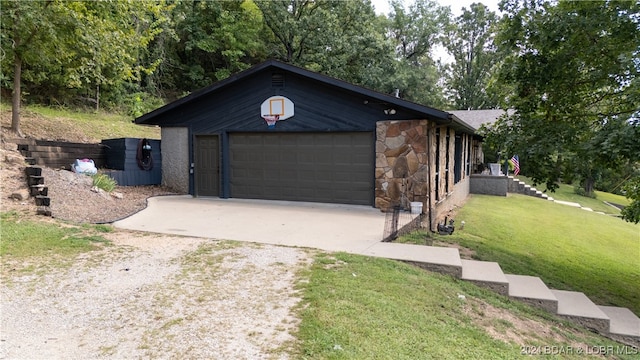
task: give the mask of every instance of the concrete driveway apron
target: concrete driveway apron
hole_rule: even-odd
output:
[[[280,245],[306,247],[330,251],[343,251],[351,253],[368,253],[371,247],[380,243],[384,231],[385,214],[371,207],[333,204],[236,199],[198,198],[187,196],[161,196],[148,199],[147,208],[129,217],[113,223],[116,228],[170,234],[242,241]]]

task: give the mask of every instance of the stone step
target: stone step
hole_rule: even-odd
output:
[[[37,195],[47,196],[48,194],[48,187],[42,184],[38,185],[34,185],[30,186],[30,195],[33,196],[39,196]]]
[[[462,279],[490,289],[502,295],[509,296],[509,283],[498,263],[494,262],[490,262],[469,260],[462,259]]]
[[[362,253],[364,255],[387,258],[406,262],[418,266],[427,270],[451,275],[457,278],[461,278],[462,274],[462,264],[458,249],[453,248],[394,243],[380,242],[372,246]]]
[[[42,176],[34,176],[32,175],[28,177],[28,184],[29,186],[38,185],[44,184],[44,177]]]
[[[46,207],[50,206],[50,198],[46,196],[38,195],[39,196],[35,196],[36,207],[37,206],[46,206]]]
[[[580,292],[557,290],[550,290],[558,301],[558,309],[557,314],[561,316],[569,319],[585,327],[596,331],[600,333],[608,333],[610,328],[610,318],[595,304],[584,294]]]
[[[509,284],[508,296],[534,306],[542,308],[552,313],[557,313],[558,305],[558,301],[556,297],[541,279],[537,277],[522,275],[505,274]]]
[[[41,176],[42,174],[42,167],[30,166],[29,167],[25,167],[25,172],[27,176]]]
[[[52,216],[52,212],[49,206],[39,206],[37,209],[37,214],[39,215],[48,216]]]
[[[608,306],[598,306],[598,308],[606,314],[610,319],[610,326],[609,333],[614,336],[614,339],[623,343],[626,343],[633,346],[640,347],[640,318],[628,309],[624,308]]]

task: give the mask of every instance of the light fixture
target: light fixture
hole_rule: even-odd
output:
[[[396,110],[392,108],[388,108],[390,109],[385,109],[384,112],[386,115],[392,115],[396,114]]]

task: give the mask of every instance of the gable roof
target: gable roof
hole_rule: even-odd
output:
[[[292,73],[324,84],[342,89],[366,97],[417,113],[433,119],[438,123],[450,125],[457,129],[472,133],[477,129],[445,111],[418,104],[356,85],[347,82],[275,60],[268,60],[244,71],[235,74],[226,79],[217,82],[209,86],[196,91],[187,96],[165,105],[135,119],[135,124],[163,125],[156,120],[161,115],[172,110],[186,105],[200,98],[238,81],[250,77],[255,74],[270,69],[275,69]]]
[[[477,131],[483,124],[490,125],[496,122],[500,117],[506,113],[503,109],[489,109],[487,110],[459,110],[451,111],[451,113],[459,119],[473,127]],[[508,112],[511,114],[511,111]]]

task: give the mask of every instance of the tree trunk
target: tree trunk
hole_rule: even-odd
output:
[[[13,84],[12,105],[12,121],[11,130],[18,134],[18,136],[22,136],[20,128],[20,117],[21,95],[21,67],[22,63],[21,59],[18,55],[14,55],[14,80]]]
[[[591,197],[593,196],[594,186],[595,180],[591,178],[587,178],[586,180],[585,178],[584,185],[585,195],[589,197]]]

